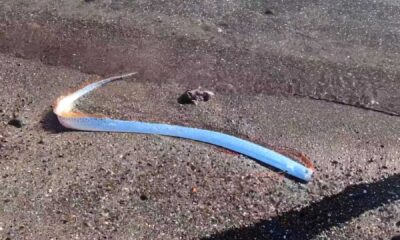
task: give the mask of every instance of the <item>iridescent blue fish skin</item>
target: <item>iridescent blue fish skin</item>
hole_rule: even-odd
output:
[[[311,180],[313,170],[283,155],[254,143],[223,133],[207,130],[180,126],[157,123],[152,123],[120,120],[107,118],[102,118],[87,116],[69,117],[67,113],[71,110],[74,101],[85,94],[113,80],[119,80],[130,76],[133,74],[127,74],[122,76],[107,79],[91,84],[60,100],[54,111],[57,115],[59,120],[62,125],[68,128],[87,131],[112,132],[119,132],[162,135],[189,139],[218,146],[243,154],[282,171],[290,175],[307,182]],[[65,102],[61,102],[65,99]]]

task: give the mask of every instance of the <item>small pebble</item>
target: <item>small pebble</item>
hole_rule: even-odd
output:
[[[270,9],[266,9],[264,12],[265,15],[273,15],[273,13]]]
[[[183,104],[196,104],[199,102],[206,102],[210,100],[215,94],[213,92],[205,90],[196,89],[194,90],[188,90],[178,98],[178,103]]]
[[[140,197],[140,200],[144,201],[148,200],[148,197],[146,195],[142,194]]]
[[[14,126],[14,127],[18,128],[22,128],[23,124],[24,125],[21,119],[17,118],[15,118],[11,119],[8,123],[8,125]]]

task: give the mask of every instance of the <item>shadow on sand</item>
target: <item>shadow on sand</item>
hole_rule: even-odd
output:
[[[49,110],[45,113],[44,113],[42,118],[40,122],[43,129],[48,132],[53,133],[57,133],[69,131],[72,131],[62,126],[59,122],[57,117],[53,112],[52,110]]]
[[[318,202],[313,203],[306,207],[300,210],[292,210],[268,220],[264,220],[247,227],[231,229],[203,238],[203,240],[216,240],[229,239],[233,240],[246,239],[252,240],[265,239],[310,239],[318,235],[318,234],[335,226],[340,226],[345,223],[367,211],[400,199],[400,174],[396,174],[372,183],[349,186],[341,192],[335,195],[327,197]]]

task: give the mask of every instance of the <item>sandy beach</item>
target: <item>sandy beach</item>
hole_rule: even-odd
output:
[[[395,239],[400,235],[400,80],[399,34],[400,5],[393,1],[335,1],[299,1],[295,3],[255,1],[251,3],[240,0],[222,2],[176,1],[61,1],[37,0],[32,2],[4,0],[0,4],[0,234],[3,239]],[[244,138],[275,149],[291,149],[305,154],[315,163],[316,171],[312,180],[306,184],[288,178],[246,157],[214,146],[192,141],[160,136],[120,133],[97,133],[68,130],[61,126],[52,112],[53,101],[85,82],[130,71],[140,72],[137,77],[105,86],[80,101],[77,108],[83,112],[103,114],[112,118],[176,124],[214,130]],[[214,99],[195,105],[182,105],[176,100],[184,91],[200,87],[215,92]]]

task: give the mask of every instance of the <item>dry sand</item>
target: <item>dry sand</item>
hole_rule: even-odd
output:
[[[399,115],[399,80],[398,32],[393,31],[398,25],[398,4],[393,1],[356,1],[350,4],[340,0],[331,5],[322,1],[301,1],[295,5],[272,4],[268,6],[260,1],[245,6],[243,1],[232,1],[221,4],[192,1],[180,5],[177,1],[161,2],[98,1],[73,3],[38,0],[29,3],[5,0],[1,2],[0,48],[0,236],[4,239],[319,239],[389,239],[400,234],[400,119],[394,115]],[[206,144],[166,137],[133,134],[80,132],[63,129],[51,112],[51,103],[59,96],[89,79],[131,70],[141,72],[136,79],[110,84],[81,101],[78,108],[85,111],[105,114],[115,118],[172,123],[217,130],[249,139],[268,146],[295,149],[309,155],[317,169],[312,182],[305,184],[289,179],[249,159]],[[214,91],[217,97],[208,102],[195,105],[179,105],[177,99],[186,89],[202,86]],[[306,40],[293,37],[299,33],[318,39],[321,49],[317,48],[316,40]],[[340,28],[343,16],[352,16],[345,28]],[[370,15],[370,23],[359,20]],[[260,30],[275,29],[272,33]],[[382,46],[374,43],[382,39]],[[264,13],[269,8],[273,14]]]

